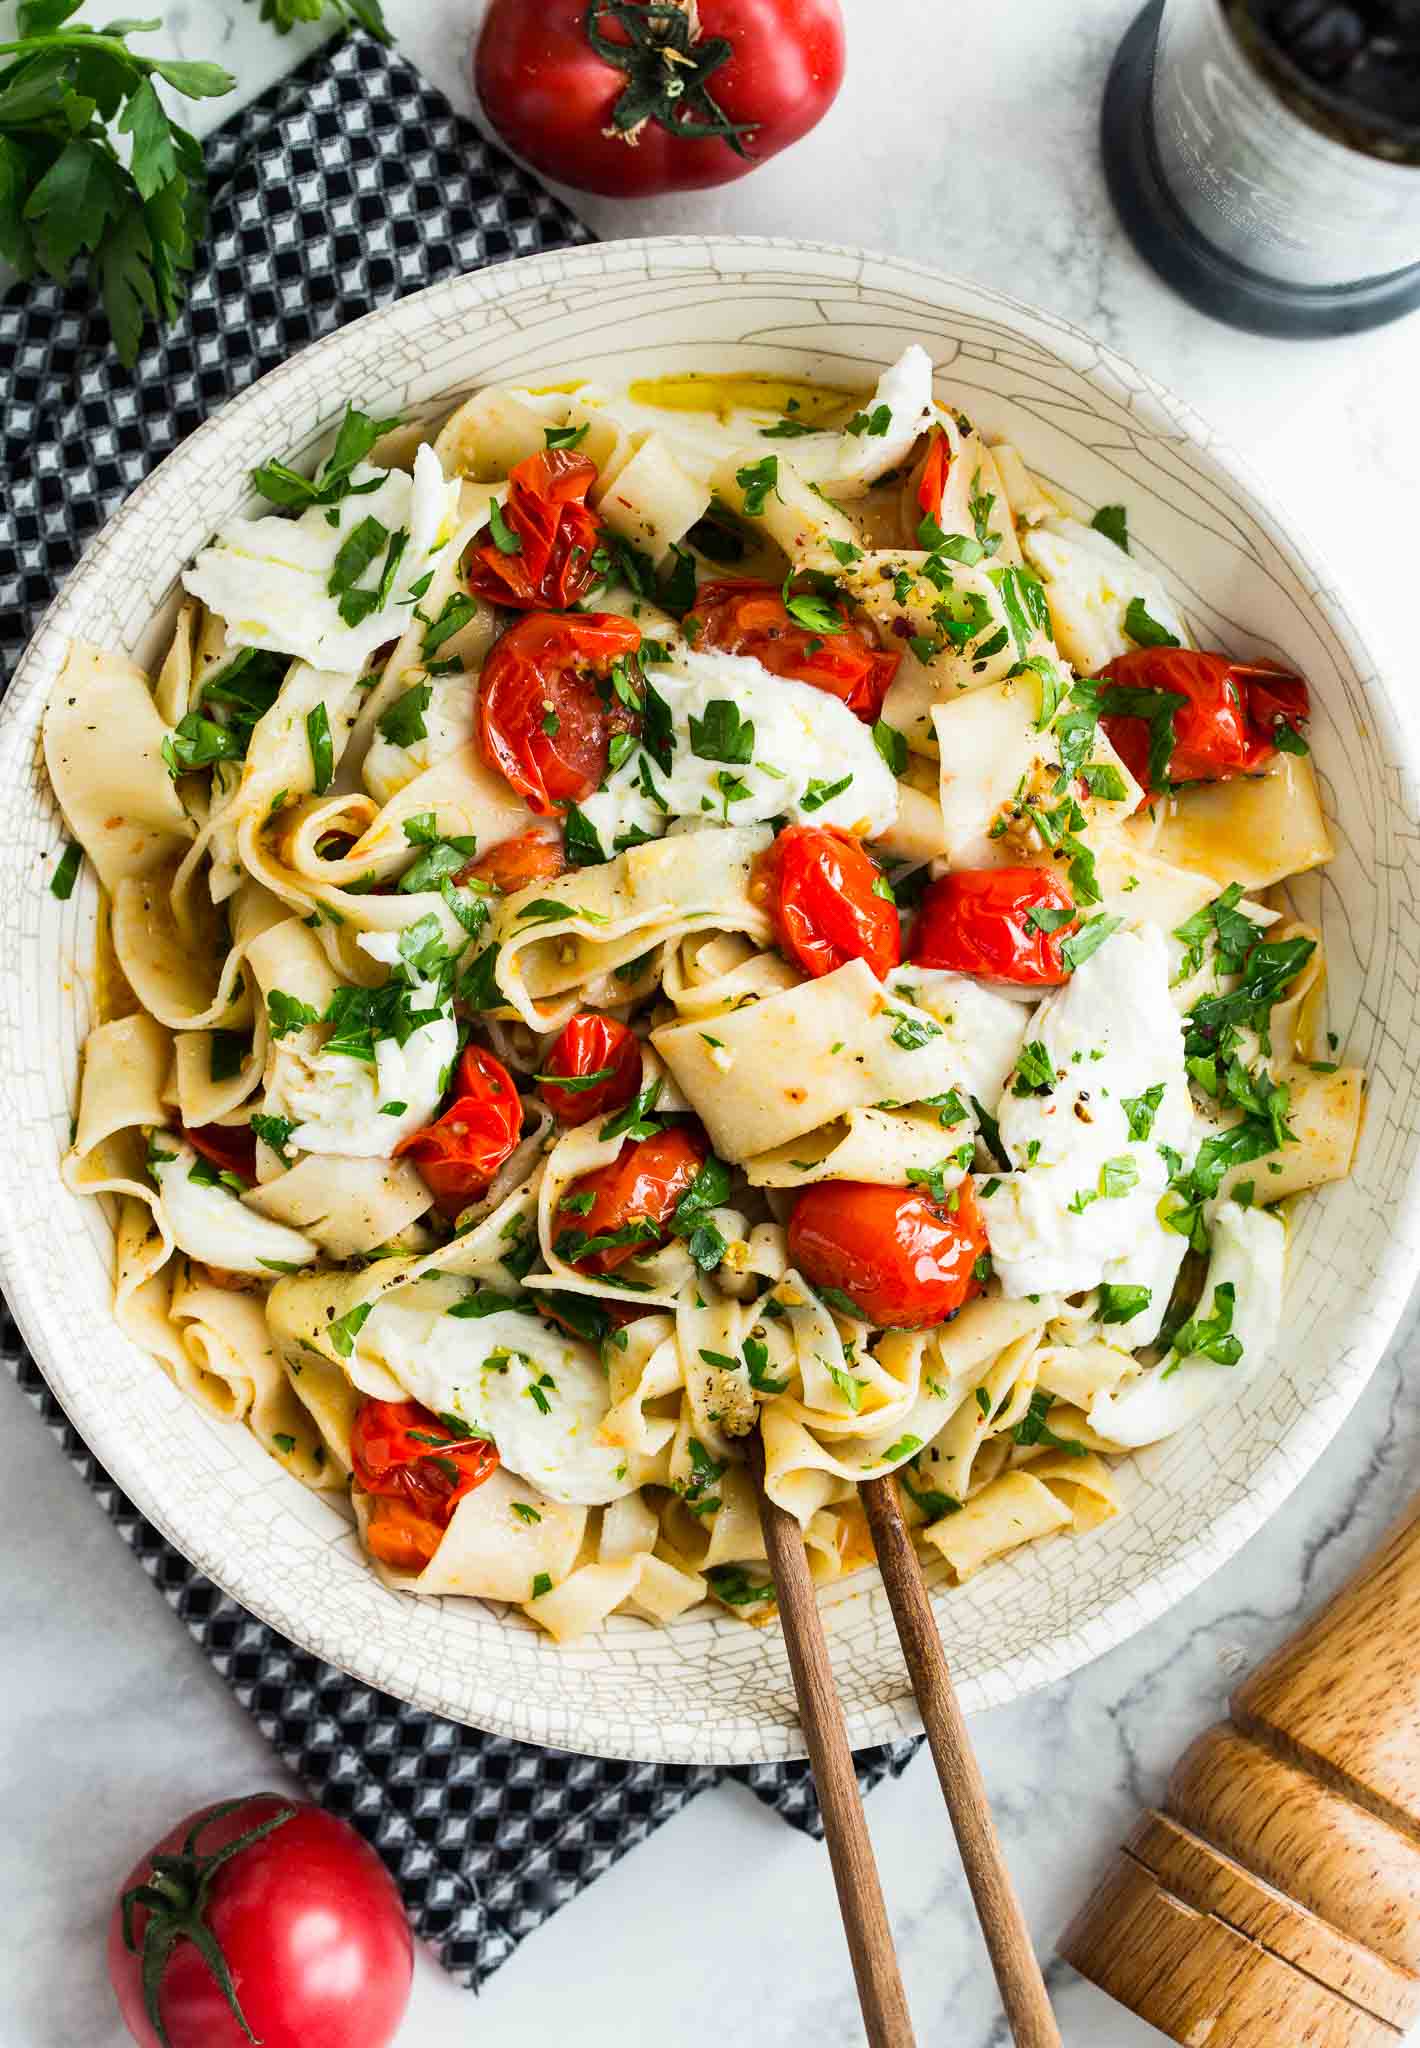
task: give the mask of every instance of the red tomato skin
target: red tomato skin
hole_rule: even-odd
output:
[[[313,1805],[274,1793],[257,1793],[202,1831],[198,1851],[210,1854],[285,1807],[296,1807],[295,1816],[216,1871],[209,1894],[207,1919],[225,1956],[247,2023],[265,2048],[389,2048],[407,2008],[413,1967],[413,1943],[396,1886],[378,1856],[349,1825]],[[206,1964],[190,1941],[177,1942],[164,1971],[158,2006],[173,2048],[251,2048]],[[108,1927],[108,1970],[125,2025],[140,2048],[159,2048],[158,2036],[145,2017],[140,1958],[124,1949],[121,1911],[116,1905]],[[180,1822],[132,1869],[122,1891],[146,1880],[152,1853],[176,1853],[200,1814]],[[148,1914],[140,1906],[133,1915],[139,1942]]]
[[[500,1463],[497,1447],[486,1439],[458,1439],[432,1412],[412,1400],[396,1402],[367,1399],[356,1413],[350,1438],[354,1477],[371,1500],[364,1541],[370,1554],[394,1570],[418,1573],[432,1560],[459,1502],[491,1476]],[[429,1438],[448,1439],[435,1449]]]
[[[456,1099],[439,1119],[401,1139],[395,1149],[396,1156],[411,1156],[444,1214],[453,1217],[485,1191],[519,1142],[523,1112],[512,1077],[495,1056],[476,1046],[467,1047],[458,1068]]]
[[[814,1285],[838,1288],[855,1301],[869,1320],[884,1327],[919,1328],[938,1325],[981,1291],[974,1264],[989,1248],[970,1175],[958,1186],[955,1211],[918,1190],[839,1181],[820,1182],[802,1191],[789,1222],[788,1243],[790,1262]]]
[[[701,1132],[671,1125],[652,1136],[625,1144],[616,1160],[568,1185],[554,1215],[554,1242],[563,1231],[579,1229],[592,1236],[622,1228],[632,1220],[643,1217],[663,1227],[708,1157],[709,1145]],[[644,1243],[615,1247],[570,1261],[576,1271],[592,1276],[607,1274],[642,1252],[657,1248],[649,1237]],[[568,1199],[592,1192],[592,1205],[584,1214],[564,1207]]]
[[[249,1126],[231,1126],[219,1124],[209,1124],[198,1127],[182,1127],[182,1135],[195,1151],[222,1170],[232,1171],[249,1185],[256,1183],[255,1156],[256,1139]]]
[[[635,623],[615,615],[530,612],[498,640],[484,665],[479,686],[479,739],[484,758],[523,796],[533,811],[546,816],[565,804],[581,802],[598,787],[606,774],[611,733],[634,728],[637,721],[604,682],[615,660],[636,654],[642,637]],[[544,728],[549,704],[556,716],[556,730],[549,734]]]
[[[615,1019],[596,1013],[579,1013],[568,1021],[543,1062],[543,1072],[580,1078],[610,1067],[613,1071],[605,1081],[590,1089],[567,1090],[545,1080],[540,1084],[544,1101],[561,1123],[575,1125],[612,1114],[631,1100],[640,1087],[642,1068],[641,1044],[629,1027]]]
[[[871,627],[853,618],[845,604],[832,606],[845,625],[842,634],[815,634],[789,616],[780,585],[746,579],[708,584],[701,589],[686,622],[693,646],[753,657],[773,674],[803,682],[839,699],[867,724],[875,721],[901,661],[901,652],[881,648]]]
[[[475,85],[485,114],[506,144],[544,174],[579,189],[625,198],[704,189],[737,180],[811,131],[832,103],[845,75],[845,34],[840,0],[699,0],[703,36],[727,38],[734,54],[709,80],[709,91],[730,121],[757,123],[742,158],[722,139],[675,138],[653,120],[643,125],[634,142],[607,132],[626,81],[624,72],[598,55],[583,34],[587,0],[491,0],[475,52]],[[604,15],[599,25],[611,40],[621,40],[620,30]]]
[[[585,594],[597,576],[590,560],[600,538],[601,524],[584,502],[598,475],[594,462],[570,450],[552,449],[538,452],[515,465],[510,473],[508,498],[503,510],[505,522],[522,542],[520,553],[504,554],[493,539],[491,524],[481,528],[464,555],[463,567],[469,593],[498,605],[524,610],[569,608]]]
[[[1309,714],[1309,696],[1303,679],[1270,663],[1236,663],[1224,654],[1169,648],[1134,649],[1105,665],[1097,679],[1109,685],[1173,691],[1188,700],[1174,711],[1174,748],[1169,769],[1170,782],[1231,779],[1239,774],[1259,774],[1275,756],[1275,730],[1278,719],[1297,729]],[[1112,715],[1105,711],[1100,723],[1148,797],[1152,795],[1147,725],[1140,717]]]
[[[900,927],[895,905],[872,892],[880,873],[858,840],[837,828],[796,825],[785,828],[762,859],[757,883],[769,893],[778,942],[785,955],[812,977],[827,975],[854,958],[863,958],[880,980],[901,961]]]
[[[502,843],[466,864],[454,877],[456,884],[465,886],[471,882],[481,882],[508,895],[536,882],[556,879],[567,871],[561,835],[554,826],[550,837],[547,830],[532,829]]]
[[[945,431],[938,426],[932,434],[917,487],[917,503],[922,514],[936,520],[940,520],[943,499],[949,478],[952,457],[951,444]]]
[[[1022,985],[1056,986],[1070,978],[1061,943],[1079,927],[1077,919],[1048,934],[1034,930],[1026,920],[1032,909],[1073,910],[1072,895],[1049,869],[1038,867],[1005,867],[994,869],[953,871],[933,882],[924,893],[910,939],[908,958],[914,965],[969,974]]]

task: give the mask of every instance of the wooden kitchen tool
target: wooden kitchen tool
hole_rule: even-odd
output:
[[[1186,2048],[1394,2048],[1420,2016],[1420,1500],[1418,1496],[1375,1554],[1325,1608],[1239,1687],[1230,1704],[1231,1720],[1208,1731],[1186,1753],[1169,1782],[1163,1810],[1145,1813],[1059,1946],[1074,1968]]]

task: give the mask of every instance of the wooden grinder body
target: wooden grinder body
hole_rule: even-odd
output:
[[[1163,1809],[1145,1814],[1059,1945],[1073,1967],[1186,2048],[1394,2048],[1420,2016],[1420,1502],[1418,1497],[1370,1560],[1327,1606],[1241,1685],[1230,1703],[1231,1720],[1208,1731],[1187,1751],[1169,1782]]]

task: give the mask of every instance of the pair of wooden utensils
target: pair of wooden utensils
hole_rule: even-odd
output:
[[[1237,1689],[1229,1720],[1199,1738],[1173,1773],[1162,1810],[1145,1813],[1059,1946],[1066,1961],[1185,2048],[1396,2048],[1420,2015],[1420,1496],[1370,1559],[1329,1605]],[[893,1477],[866,1481],[860,1489],[909,1674],[1017,2048],[1061,2048],[1061,2038],[1003,1856]],[[915,2041],[799,1523],[768,1500],[760,1485],[760,1514],[870,2048],[912,2048]]]

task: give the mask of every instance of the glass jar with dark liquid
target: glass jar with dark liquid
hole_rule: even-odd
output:
[[[1420,0],[1152,0],[1124,38],[1111,73],[1102,117],[1105,167],[1117,208],[1140,253],[1183,295],[1214,316],[1257,332],[1300,336],[1345,333],[1378,324],[1420,305]]]

